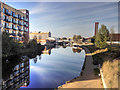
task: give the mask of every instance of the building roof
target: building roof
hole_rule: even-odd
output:
[[[112,41],[120,41],[120,33],[114,33],[116,34],[112,34]],[[111,34],[110,33],[110,35],[111,35]]]
[[[47,34],[51,32],[49,32],[31,32],[28,34]]]

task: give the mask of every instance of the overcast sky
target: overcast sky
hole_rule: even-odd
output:
[[[39,31],[46,32],[50,31],[51,32],[53,37],[61,37],[65,36],[67,37],[71,37],[75,34],[79,34],[84,37],[90,37],[94,35],[94,29],[95,25],[94,24],[96,21],[100,23],[99,26],[100,28],[101,24],[105,24],[106,25],[108,29],[113,25],[116,32],[118,31],[118,7],[117,2],[8,2],[6,3],[16,8],[22,9],[24,8],[29,10],[30,14],[30,31]]]

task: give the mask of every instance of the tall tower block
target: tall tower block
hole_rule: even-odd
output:
[[[98,32],[98,28],[99,22],[95,22],[95,37],[97,33]]]

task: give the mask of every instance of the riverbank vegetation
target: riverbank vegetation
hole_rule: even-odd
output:
[[[82,37],[79,35],[74,35],[73,38],[73,40],[75,43],[82,44],[82,40],[81,42]]]
[[[30,41],[27,43],[20,43],[16,40],[14,40],[11,38],[10,38],[8,33],[4,32],[2,34],[2,58],[6,58],[12,56],[22,56],[22,55],[26,56],[24,55],[29,56],[40,54],[41,54],[41,53],[44,48],[45,47],[40,44],[37,44],[37,41],[34,39]]]
[[[93,63],[94,65],[98,65],[100,64],[103,71],[103,75],[104,75],[105,82],[108,88],[118,88],[118,77],[120,77],[120,63],[119,65],[120,59],[120,45],[118,44],[111,44],[113,43],[107,44],[108,39],[111,43],[112,42],[111,39],[111,35],[110,37],[109,31],[105,25],[101,25],[101,27],[98,32],[96,36],[95,37],[95,41],[93,45],[90,45],[86,46],[90,51],[93,58]]]
[[[102,68],[105,80],[108,88],[114,88],[118,87],[118,77],[120,77],[120,66],[119,62],[120,64],[120,60],[119,56],[120,58],[120,53],[119,46],[117,45],[112,45],[112,46],[110,45],[105,46],[108,48],[108,51],[94,54],[93,56],[92,54],[93,60],[93,64],[96,65],[100,64]],[[97,51],[98,50],[103,50],[98,48],[94,45],[89,45],[91,46],[85,46],[88,47],[91,52],[92,53]]]

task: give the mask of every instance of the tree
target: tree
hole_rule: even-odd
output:
[[[23,37],[24,35],[23,42],[25,48],[26,46],[27,45],[29,40],[28,39],[27,33],[26,35],[24,32]]]
[[[28,42],[30,43],[27,44],[27,48],[30,48],[31,50],[31,52],[35,52],[37,49],[37,41],[34,39]]]
[[[95,37],[95,46],[99,48],[105,48],[107,44],[106,42],[109,40],[109,32],[106,26],[102,24],[101,27]]]
[[[2,34],[2,55],[3,57],[7,57],[11,55],[15,55],[19,54],[20,49],[21,49],[18,42],[13,40],[14,39],[10,38],[8,33],[4,32]]]
[[[79,35],[74,35],[73,37],[73,41],[77,43],[82,43],[80,39],[83,38]]]

